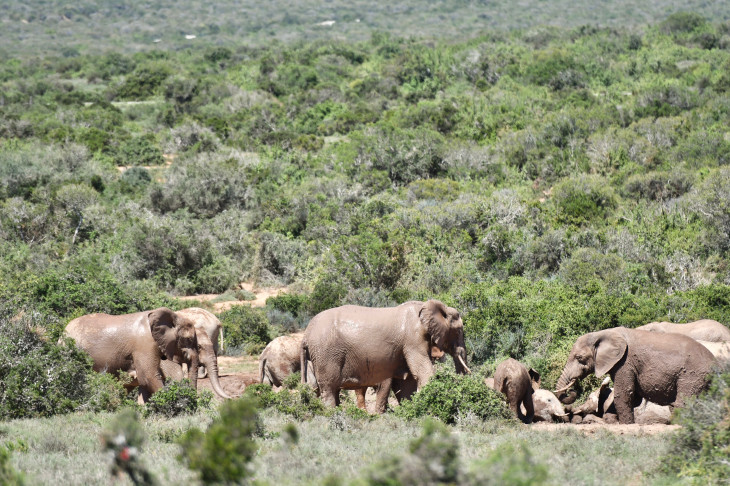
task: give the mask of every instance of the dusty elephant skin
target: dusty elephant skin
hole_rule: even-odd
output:
[[[534,416],[533,421],[538,422],[542,421],[547,422],[567,422],[569,419],[569,414],[567,414],[562,404],[554,394],[549,390],[538,388],[533,391],[532,400],[533,400]]]
[[[643,398],[660,405],[681,406],[685,397],[696,395],[707,387],[709,374],[714,363],[714,357],[706,348],[693,339],[681,334],[651,332],[620,327],[586,334],[578,339],[572,349],[564,369],[558,381],[556,392],[563,403],[571,398],[565,394],[575,380],[581,379],[594,372],[599,378],[608,372],[614,384],[614,404],[621,424],[634,423],[634,407],[638,406]]]
[[[716,321],[709,319],[704,319],[688,323],[680,324],[665,322],[653,322],[639,327],[636,329],[647,331],[666,333],[675,333],[682,334],[697,340],[715,342],[730,341],[730,329],[724,325]]]
[[[191,320],[166,308],[160,308],[155,310],[123,315],[91,314],[74,319],[66,326],[65,334],[75,340],[78,346],[89,354],[94,362],[93,369],[98,372],[117,373],[121,371],[131,372],[136,376],[142,400],[146,401],[150,395],[163,387],[163,376],[162,363],[167,360],[173,363],[165,363],[165,369],[172,375],[177,373],[177,366],[185,362],[188,366],[188,378],[197,389],[198,365],[202,362],[210,369],[211,383],[215,390],[217,379],[217,362],[212,343],[203,331],[197,331]],[[220,388],[216,393],[226,396]]]
[[[193,322],[196,329],[204,331],[212,343],[213,347],[213,351],[216,357],[219,355],[219,338],[222,327],[218,318],[212,313],[204,309],[197,307],[192,307],[176,311],[177,314],[188,318]],[[198,378],[204,378],[208,371],[204,364],[200,362]]]
[[[724,364],[730,363],[730,341],[714,342],[698,340],[698,342],[708,349],[713,355],[718,363],[725,365]]]
[[[506,396],[510,408],[521,421],[528,424],[532,422],[534,414],[533,393],[532,381],[528,370],[523,364],[512,358],[508,358],[499,364],[496,368],[493,381],[495,390]],[[520,406],[524,407],[525,412],[523,414]]]
[[[392,308],[372,308],[357,306],[344,306],[324,311],[313,318],[306,329],[300,357],[303,382],[309,372],[305,363],[310,359],[319,386],[322,399],[329,406],[338,406],[340,389],[357,389],[376,385],[395,376],[403,379],[411,372],[418,389],[425,385],[434,373],[432,361],[432,346],[453,356],[457,373],[468,373],[462,321],[457,310],[435,300],[424,302],[408,302]]]
[[[289,335],[280,336],[271,341],[266,347],[259,358],[259,374],[261,383],[270,384],[268,385],[279,387],[283,385],[283,381],[290,375],[300,371],[301,367],[300,362],[300,350],[304,334],[302,332]],[[309,376],[309,384],[316,388],[317,384],[313,374]]]

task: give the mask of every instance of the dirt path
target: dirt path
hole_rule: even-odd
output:
[[[253,293],[256,297],[251,300],[235,300],[235,299],[213,302],[212,301],[219,299],[226,294],[202,294],[180,297],[180,300],[195,300],[206,303],[212,308],[212,312],[216,314],[228,310],[235,305],[249,305],[252,307],[264,307],[268,298],[288,292],[288,287],[275,287],[255,288],[252,283],[242,282],[239,286],[248,292]]]
[[[540,422],[530,426],[536,430],[555,431],[562,431],[570,429],[579,431],[588,436],[593,436],[601,431],[605,431],[620,435],[634,435],[638,436],[645,435],[652,435],[672,432],[679,429],[680,425],[652,424],[648,425],[632,424],[564,424]]]

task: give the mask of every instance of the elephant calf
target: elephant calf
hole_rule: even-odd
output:
[[[289,335],[280,336],[269,342],[262,353],[259,358],[259,374],[261,383],[268,384],[272,386],[281,387],[285,379],[290,375],[300,371],[301,367],[300,362],[300,351],[304,334],[300,332]],[[316,379],[312,373],[306,382],[316,388],[317,386]]]
[[[533,384],[539,382],[539,374],[532,369],[528,370],[523,364],[511,357],[497,365],[493,379],[486,381],[488,386],[493,382],[493,388],[506,396],[510,408],[520,420],[527,424],[531,423],[534,417]]]

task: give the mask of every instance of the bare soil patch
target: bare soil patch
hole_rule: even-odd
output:
[[[239,287],[256,295],[255,299],[249,300],[231,300],[215,302],[210,302],[217,299],[225,294],[202,294],[180,297],[180,300],[195,300],[206,303],[212,308],[212,312],[219,313],[228,310],[234,306],[239,305],[249,305],[252,307],[264,307],[268,298],[288,292],[288,287],[268,287],[256,288],[252,283],[242,282]]]
[[[225,392],[232,397],[238,397],[242,395],[245,387],[251,384],[259,382],[258,369],[258,358],[251,356],[229,357],[231,356],[218,356],[219,374],[219,379]],[[198,387],[212,391],[209,378],[198,379]]]

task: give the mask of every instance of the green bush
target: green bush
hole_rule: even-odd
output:
[[[616,196],[608,183],[599,177],[593,176],[580,176],[576,178],[567,179],[555,186],[553,193],[553,199],[558,211],[558,222],[581,225],[605,219],[615,207],[617,203]]]
[[[115,159],[118,165],[123,166],[158,166],[164,163],[162,153],[153,136],[147,136],[133,137],[122,144],[115,155]]]
[[[84,405],[81,407],[96,412],[112,412],[117,410],[121,407],[134,405],[134,401],[128,398],[128,393],[124,386],[130,379],[118,378],[108,373],[100,373],[92,372],[89,377],[87,383],[88,390]]]
[[[153,394],[148,401],[145,408],[145,416],[156,415],[161,415],[169,418],[184,414],[193,414],[198,411],[209,407],[212,400],[212,393],[206,390],[199,392],[193,388],[188,379],[180,381],[168,380],[164,387]]]
[[[238,305],[220,314],[219,318],[223,327],[227,347],[241,347],[247,344],[257,344],[264,345],[271,340],[269,323],[264,310],[253,308],[247,305]]]
[[[251,473],[248,465],[255,455],[258,447],[253,437],[261,432],[261,426],[254,400],[247,398],[225,401],[219,408],[220,416],[212,421],[205,432],[197,428],[193,428],[184,434],[179,441],[182,448],[179,460],[189,468],[199,473],[201,481],[205,484],[241,484]]]
[[[410,401],[406,401],[393,411],[396,415],[409,419],[426,416],[436,417],[448,424],[455,423],[458,415],[470,413],[483,420],[496,419],[506,419],[513,417],[506,405],[503,397],[492,389],[485,385],[482,378],[476,375],[458,375],[447,365],[436,366],[436,373],[426,385],[419,390]]]
[[[22,486],[24,483],[23,476],[14,470],[10,463],[10,458],[11,452],[6,448],[0,446],[0,484],[8,486]]]
[[[307,420],[319,415],[327,415],[328,411],[321,400],[317,397],[315,392],[310,386],[299,383],[295,388],[291,389],[286,388],[278,392],[274,392],[270,386],[263,384],[255,384],[247,386],[244,392],[244,396],[256,399],[262,408],[273,408],[282,413],[293,416],[299,420]]]
[[[674,421],[682,426],[682,429],[673,435],[669,452],[663,461],[664,472],[688,478],[693,482],[707,484],[727,483],[730,479],[730,465],[727,460],[730,455],[730,410],[727,405],[730,401],[730,366],[726,366],[713,372],[710,389],[695,399],[688,400],[684,408],[678,409]]]
[[[91,360],[87,354],[81,351],[68,340],[63,346],[49,342],[43,330],[33,318],[26,315],[14,321],[9,318],[0,317],[0,417],[7,419],[43,417],[72,412],[84,404],[89,389],[87,383],[92,366]]]
[[[544,464],[536,462],[525,443],[521,442],[513,443],[508,442],[500,445],[483,461],[478,461],[472,464],[463,484],[472,485],[497,486],[501,485],[526,486],[549,484],[548,467]]]
[[[363,479],[364,484],[372,486],[405,486],[449,484],[462,484],[461,480],[459,454],[459,443],[446,426],[434,420],[425,420],[423,427],[423,431],[421,435],[411,441],[408,453],[398,456],[389,455],[387,459],[382,460],[371,467]]]

